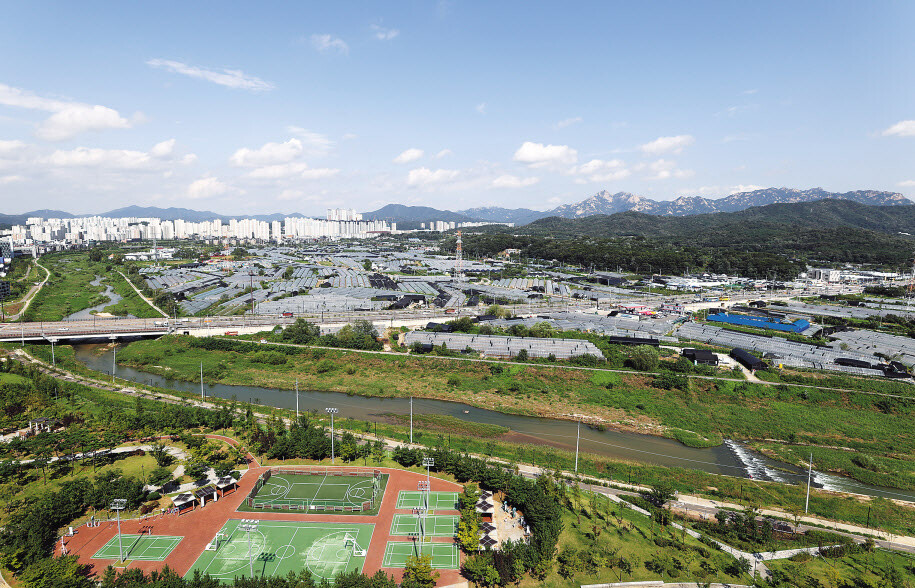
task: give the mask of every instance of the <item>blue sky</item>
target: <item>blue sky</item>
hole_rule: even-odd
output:
[[[183,206],[226,213],[300,212],[319,215],[330,205],[369,211],[391,202],[455,209],[489,205],[545,209],[583,199],[600,190],[625,191],[666,200],[683,195],[724,196],[738,190],[772,186],[894,190],[915,198],[915,40],[915,2],[461,2],[204,3],[4,2],[0,35],[0,212],[55,208],[78,213],[99,212],[126,205]]]

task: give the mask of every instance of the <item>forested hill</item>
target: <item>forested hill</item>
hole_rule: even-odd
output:
[[[487,228],[485,234],[465,235],[464,251],[493,254],[508,248],[519,248],[529,257],[549,260],[554,259],[602,269],[621,267],[634,271],[650,265],[656,272],[681,273],[689,268],[739,273],[746,276],[763,277],[771,271],[783,278],[792,278],[808,264],[859,263],[898,269],[910,264],[915,245],[915,237],[906,233],[915,232],[915,206],[874,207],[845,201],[828,200],[814,203],[778,204],[732,213],[720,213],[682,217],[665,217],[629,212],[578,219],[546,218],[524,227],[509,229]]]
[[[915,205],[871,206],[845,200],[823,200],[807,203],[775,204],[747,209],[739,212],[706,214],[687,216],[659,216],[630,211],[609,215],[597,215],[576,219],[553,217],[538,220],[526,226],[513,229],[511,233],[562,237],[581,236],[606,237],[639,235],[652,238],[689,239],[709,233],[718,234],[750,233],[754,234],[811,229],[851,228],[895,235],[902,233],[915,233]]]

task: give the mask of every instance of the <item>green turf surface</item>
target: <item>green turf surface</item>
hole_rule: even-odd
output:
[[[408,557],[421,554],[431,556],[433,569],[459,569],[459,554],[457,545],[453,543],[421,543],[410,541],[404,542],[387,542],[382,567],[389,568],[404,568]]]
[[[181,541],[184,537],[129,534],[123,534],[121,538],[126,560],[155,561],[163,561]],[[120,556],[118,536],[116,535],[93,555],[93,559],[105,559],[118,560]]]
[[[353,547],[345,544],[346,536],[354,537],[359,548],[367,550],[373,534],[374,524],[326,523],[271,521],[262,520],[250,535],[251,543],[250,554],[255,577],[266,576],[283,576],[292,571],[309,570],[316,580],[325,579],[331,580],[338,574],[362,569],[366,557],[353,555]],[[186,575],[190,579],[197,570],[225,582],[230,582],[236,577],[250,577],[248,534],[240,526],[241,520],[231,519],[220,530],[225,539],[215,551],[205,549]]]
[[[373,491],[373,476],[332,476],[284,473],[272,475],[254,497],[254,506],[247,506],[247,499],[239,506],[238,511],[245,512],[282,509],[300,510],[325,513],[332,511],[346,513],[343,508],[362,505],[366,501],[371,500]],[[388,475],[383,473],[374,504],[369,510],[355,512],[351,514],[373,515],[377,514],[386,486]]]
[[[454,492],[438,492],[434,491],[430,493],[429,499],[430,503],[428,508],[432,511],[445,510],[457,510],[458,494]],[[425,508],[426,504],[426,493],[419,491],[401,491],[398,496],[396,509],[404,509]]]
[[[456,530],[459,517],[452,515],[427,515],[424,522],[425,528],[425,536],[438,537],[452,537],[456,534]],[[420,533],[419,518],[412,514],[395,513],[391,527],[390,535],[395,536],[410,536],[411,533]]]

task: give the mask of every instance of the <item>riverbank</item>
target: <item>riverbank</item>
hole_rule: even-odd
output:
[[[805,499],[804,488],[784,484],[709,474],[693,469],[659,467],[636,462],[611,459],[584,453],[579,456],[579,472],[612,485],[668,483],[682,492],[731,503],[779,508],[787,512],[801,507]],[[882,499],[831,492],[814,489],[810,497],[810,513],[821,518],[822,524],[832,526],[828,521],[845,522],[893,532],[908,534],[915,533],[915,509],[908,504]],[[523,445],[463,436],[452,436],[446,439],[433,429],[415,435],[416,446],[436,447],[446,445],[457,450],[503,459],[523,469],[525,464],[547,469],[571,471],[575,462],[574,452],[552,450],[540,445]],[[160,401],[214,407],[233,405],[240,411],[246,410],[247,403],[237,401],[208,398],[205,403],[195,399],[195,395],[162,388],[132,384],[129,388],[105,383],[103,376],[76,364],[89,379],[76,378],[127,396],[140,395]],[[410,438],[407,428],[348,419],[337,419],[337,427],[370,438],[381,438],[387,442],[404,443]],[[271,408],[266,412],[259,407],[255,414],[264,419],[294,417],[294,411]],[[312,418],[330,425],[326,415],[317,412]],[[41,355],[50,350],[43,346],[31,348]],[[377,427],[373,436],[368,435],[374,429],[373,424]]]
[[[413,397],[459,402],[499,412],[578,421],[581,415],[596,425],[677,439],[689,446],[708,446],[729,438],[761,445],[776,440],[781,454],[796,464],[815,447],[828,470],[867,483],[902,489],[915,489],[915,436],[907,424],[915,415],[911,400],[892,398],[892,410],[886,411],[887,398],[868,394],[718,380],[692,379],[666,390],[667,383],[655,374],[561,369],[553,366],[454,361],[447,358],[393,354],[356,353],[351,351],[307,348],[284,349],[271,355],[205,350],[191,345],[190,338],[173,336],[156,340],[133,343],[118,351],[119,362],[171,379],[198,382],[202,363],[205,381],[233,385],[250,385],[292,391],[297,379],[300,388],[374,397]],[[863,454],[871,459],[853,461],[854,454]]]

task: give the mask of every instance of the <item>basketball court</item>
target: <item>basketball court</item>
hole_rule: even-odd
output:
[[[253,569],[253,577],[283,576],[292,571],[309,570],[316,580],[324,579],[331,580],[342,572],[361,571],[374,529],[374,524],[275,521],[259,520],[246,529],[242,520],[231,519],[224,525],[185,575],[188,579],[198,570],[219,580],[230,582],[236,577],[250,577]]]

